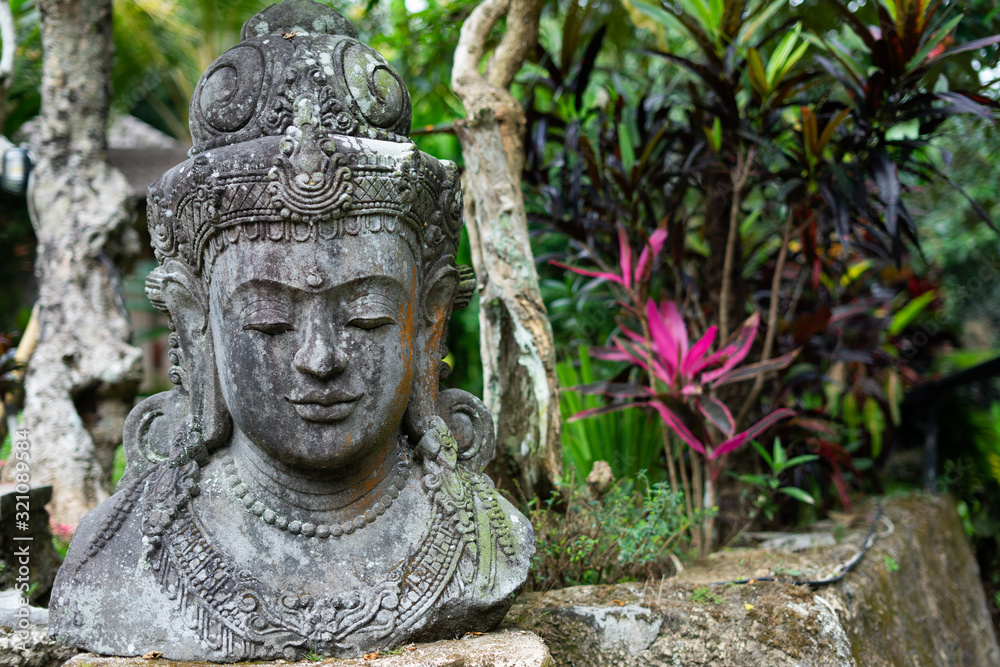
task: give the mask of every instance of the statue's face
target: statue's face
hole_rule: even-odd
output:
[[[225,248],[214,264],[210,292],[210,316],[223,395],[236,427],[265,453],[294,467],[331,470],[354,463],[395,439],[410,396],[417,323],[417,262],[410,247],[398,233],[380,232],[305,243],[260,241],[238,243]]]

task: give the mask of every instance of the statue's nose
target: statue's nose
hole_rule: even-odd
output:
[[[295,368],[304,373],[315,376],[320,379],[325,379],[344,370],[348,362],[348,357],[343,347],[343,342],[341,334],[328,324],[317,324],[308,331],[305,341],[296,354],[293,361]]]

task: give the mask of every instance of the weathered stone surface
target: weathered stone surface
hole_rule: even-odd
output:
[[[22,598],[22,593],[13,589],[0,591],[0,626],[9,626],[17,629],[20,620],[22,627],[48,625],[48,609],[20,603],[27,598]]]
[[[644,584],[574,588],[522,596],[508,614],[506,625],[531,629],[547,641],[557,666],[719,665],[746,666],[839,665],[1000,665],[1000,654],[990,621],[977,568],[951,499],[920,495],[885,500],[885,521],[879,523],[876,540],[865,558],[839,583],[813,590],[792,584],[760,581],[746,585],[711,586],[713,582],[750,578],[822,579],[853,556],[867,535],[868,525],[856,525],[834,546],[821,546],[821,540],[811,552],[737,548],[711,555],[675,578]]]
[[[524,631],[504,631],[457,639],[405,646],[388,653],[380,652],[367,658],[326,659],[321,662],[307,660],[295,663],[281,661],[275,662],[253,663],[253,667],[311,667],[317,665],[332,665],[336,667],[553,667],[552,659],[545,645],[537,635]],[[210,667],[212,663],[182,663],[159,659],[151,660],[139,658],[105,657],[92,654],[79,654],[66,663],[65,667]]]
[[[135,656],[157,651],[167,659],[224,661],[302,658],[306,654],[343,657],[496,627],[523,584],[534,548],[531,526],[482,473],[494,450],[493,419],[478,397],[440,387],[448,319],[473,296],[474,277],[455,263],[462,209],[457,167],[421,153],[407,136],[411,116],[408,92],[384,58],[356,40],[353,28],[340,14],[311,0],[287,0],[264,10],[244,26],[243,42],[223,54],[203,75],[191,102],[192,157],[150,187],[147,213],[158,266],[147,279],[147,295],[170,319],[174,390],[151,397],[131,411],[125,426],[127,469],[116,494],[81,521],[52,593],[51,630],[68,644],[106,655]]]
[[[49,637],[47,629],[44,625],[34,626],[29,630],[27,638],[18,634],[9,626],[0,626],[0,667],[57,667],[78,652],[76,649],[68,647]]]
[[[521,597],[508,615],[508,622],[537,632],[548,644],[556,665],[579,667],[606,667],[660,665],[804,666],[853,665],[848,638],[831,609],[807,590],[781,585],[730,587],[695,592],[697,587],[668,580],[662,587],[627,585],[571,588],[542,595],[530,594]]]
[[[853,652],[860,665],[883,666],[910,664],[950,666],[965,665],[1000,665],[1000,654],[980,578],[980,572],[951,499],[924,495],[889,501],[885,512],[894,524],[894,535],[877,542],[872,555],[835,589],[835,604],[850,638]]]

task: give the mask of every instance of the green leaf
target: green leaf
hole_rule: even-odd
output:
[[[706,137],[711,148],[716,154],[720,154],[721,148],[722,135],[721,132],[721,121],[719,117],[715,117],[712,128],[703,127]]]
[[[842,413],[844,421],[848,428],[853,431],[857,431],[860,424],[860,416],[858,410],[857,398],[852,391],[844,395],[842,403]]]
[[[712,11],[708,4],[703,0],[679,0],[684,12],[696,19],[708,35],[714,39],[718,32],[718,22],[713,20]]]
[[[665,10],[657,3],[646,2],[646,0],[624,0],[623,3],[627,10],[631,6],[637,13],[650,19],[657,24],[673,32],[682,32],[685,30],[682,24],[674,14]],[[633,16],[633,22],[635,23],[635,17]]]
[[[743,483],[761,486],[766,486],[769,478],[763,475],[745,474],[741,474],[736,478]]]
[[[779,492],[790,496],[806,504],[814,505],[815,501],[812,495],[803,490],[796,487],[782,487]]]
[[[773,459],[766,449],[761,445],[757,440],[752,441],[752,445],[758,452],[766,462],[769,468],[774,469],[774,463]]]
[[[915,298],[894,315],[888,328],[888,333],[894,336],[898,335],[909,326],[932,301],[936,298],[937,294],[935,290],[929,290]]]
[[[777,1],[766,3],[763,8],[757,7],[749,7],[745,15],[749,18],[743,24],[735,40],[738,43],[746,43],[760,27],[765,25],[778,10],[785,6],[785,0],[775,0]]]
[[[801,31],[801,24],[797,23],[792,31],[786,34],[770,58],[767,65],[766,74],[769,88],[773,89],[776,78],[779,72],[785,69],[785,64],[792,54]]]
[[[783,66],[777,74],[775,80],[768,83],[773,90],[778,86],[788,73],[803,56],[810,46],[807,42],[802,42],[786,61]]]
[[[775,438],[773,446],[773,450],[774,466],[777,472],[785,468],[786,455],[785,451],[780,442],[780,438]]]
[[[632,167],[635,163],[636,158],[631,133],[627,124],[622,123],[619,127],[619,146],[621,153],[623,169],[626,174],[630,173]]]
[[[820,459],[818,455],[810,454],[805,455],[800,455],[792,458],[785,462],[784,469],[788,469],[810,462]]]
[[[901,412],[900,408],[903,398],[903,392],[898,372],[894,371],[889,374],[887,381],[886,394],[890,412],[890,417],[894,425],[898,427],[901,423]]]
[[[747,57],[748,72],[750,79],[751,86],[760,94],[762,98],[766,98],[770,91],[764,66],[759,51],[754,48],[750,48]]]
[[[948,21],[926,41],[919,51],[906,63],[906,69],[910,70],[923,63],[931,51],[947,38],[951,32],[965,16],[964,12],[959,12]]]
[[[869,433],[872,453],[872,458],[878,458],[881,454],[883,439],[884,420],[881,407],[876,399],[870,396],[865,399],[863,411],[864,415],[866,429]]]

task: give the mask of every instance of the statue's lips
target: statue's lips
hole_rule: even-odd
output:
[[[292,404],[299,416],[308,421],[321,422],[329,422],[342,420],[349,416],[355,408],[362,394],[352,395],[333,391],[311,393],[300,396],[287,397],[288,401]]]

